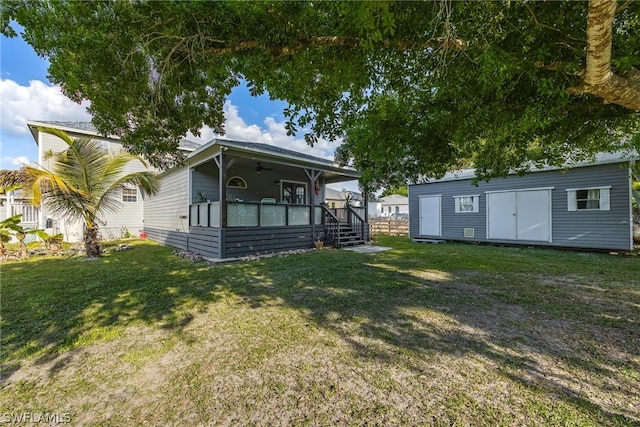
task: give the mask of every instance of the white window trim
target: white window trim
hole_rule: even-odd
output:
[[[572,212],[585,211],[610,211],[610,192],[611,186],[595,186],[591,187],[574,188],[566,189],[567,195],[567,210]],[[595,209],[577,209],[577,200],[576,193],[577,191],[592,190],[596,190],[600,190],[599,208]]]
[[[135,187],[123,186],[121,192],[121,199],[122,203],[130,204],[134,204],[139,203],[140,197],[140,192],[139,192],[137,187]],[[135,197],[136,197],[136,201],[124,200],[125,196],[128,197],[132,197],[133,195],[134,194],[129,194],[125,195],[124,191],[127,190],[132,190],[136,192]]]
[[[479,200],[480,196],[479,194],[475,194],[473,195],[463,195],[453,196],[454,200],[455,209],[455,213],[478,213],[479,211]],[[461,211],[460,208],[459,201],[461,198],[465,198],[466,197],[471,197],[472,201],[473,207],[471,211]]]
[[[248,189],[247,184],[245,179],[239,176],[233,176],[227,180],[227,182],[226,186],[229,188]],[[242,185],[230,185],[230,183],[234,180],[240,180],[242,183]]]

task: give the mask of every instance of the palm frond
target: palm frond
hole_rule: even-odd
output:
[[[82,219],[88,227],[93,228],[99,215],[104,212],[113,212],[122,207],[121,190],[127,184],[137,185],[150,194],[154,194],[157,190],[155,174],[150,172],[138,172],[126,173],[128,166],[131,162],[137,161],[146,166],[145,162],[139,157],[124,152],[111,157],[98,139],[90,138],[71,138],[61,130],[41,127],[42,131],[61,138],[69,147],[64,151],[53,155],[51,171],[31,168],[35,179],[34,186],[34,200],[44,200],[48,207],[58,213]]]

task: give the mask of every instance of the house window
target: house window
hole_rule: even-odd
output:
[[[567,193],[568,211],[597,210],[610,210],[610,187],[593,187],[595,188],[577,189],[566,189]]]
[[[399,206],[396,206],[395,209],[395,213],[398,214],[399,214],[400,210],[399,211]]]
[[[227,183],[227,187],[233,188],[237,188],[246,189],[247,187],[246,181],[242,178],[238,176],[233,176],[235,177],[230,178]]]
[[[135,188],[128,188],[124,187],[126,188],[122,188],[122,201],[126,203],[137,203],[137,189]]]
[[[455,206],[455,213],[475,213],[479,212],[479,195],[466,195],[462,196],[454,196]]]

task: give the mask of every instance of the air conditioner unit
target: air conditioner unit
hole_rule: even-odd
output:
[[[464,228],[464,237],[467,238],[474,238],[475,233],[475,229],[473,228]]]

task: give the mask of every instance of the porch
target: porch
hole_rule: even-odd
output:
[[[360,177],[360,173],[352,169],[339,166],[332,161],[264,144],[216,140],[190,154],[188,162],[183,169],[176,168],[163,174],[161,187],[167,193],[154,195],[145,202],[145,231],[150,238],[170,245],[190,250],[212,258],[225,258],[314,247],[314,240],[321,240],[327,245],[338,247],[365,243],[368,239],[366,208],[347,206],[329,209],[326,205],[326,185],[343,185]],[[171,195],[184,194],[187,200],[181,198],[183,204]],[[168,212],[181,212],[177,219]]]
[[[369,231],[364,208],[347,206],[343,208],[329,208],[323,205],[296,205],[256,202],[226,202],[227,227],[221,227],[222,209],[223,202],[211,202],[197,203],[190,205],[189,230],[186,242],[191,249],[206,256],[217,258],[234,257],[304,248],[312,248],[316,240],[323,241],[325,245],[338,248],[362,244],[369,240]]]

